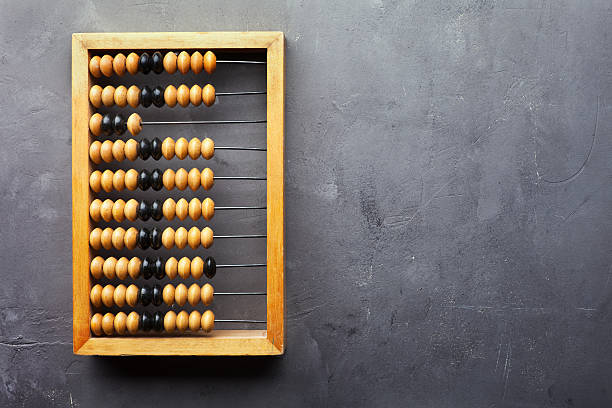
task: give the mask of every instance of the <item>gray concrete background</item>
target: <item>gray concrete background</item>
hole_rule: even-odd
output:
[[[611,407],[612,263],[611,112],[612,80],[610,43],[612,12],[610,1],[484,0],[465,1],[269,2],[67,1],[41,2],[1,1],[0,22],[1,147],[0,152],[0,260],[3,282],[0,288],[0,405],[78,407],[109,406],[248,406]],[[286,33],[287,66],[286,117],[287,354],[281,358],[99,358],[73,356],[71,340],[70,71],[70,36],[73,31],[160,31],[281,30]]]

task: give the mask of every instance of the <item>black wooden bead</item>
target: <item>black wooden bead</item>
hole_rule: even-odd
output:
[[[152,65],[152,60],[148,53],[144,52],[146,53],[141,54],[141,55],[138,62],[138,68],[143,74],[147,74],[151,71]]]
[[[159,280],[163,279],[165,276],[165,268],[164,270],[165,263],[163,259],[161,257],[157,257],[155,260],[154,267],[154,276]]]
[[[156,221],[160,221],[163,216],[163,205],[161,201],[162,200],[155,200],[151,203],[150,208],[150,214],[152,219]]]
[[[151,105],[153,101],[153,96],[151,88],[147,86],[144,86],[141,90],[140,95],[141,106],[146,107],[152,106]]]
[[[148,305],[152,302],[153,294],[152,288],[148,285],[143,285],[140,289],[140,297],[141,303],[144,307]]]
[[[158,311],[153,314],[153,330],[158,331],[156,332],[161,332],[163,329],[164,314],[160,311]]]
[[[140,140],[139,145],[139,156],[142,160],[146,160],[150,157],[151,151],[151,144],[149,140],[145,138],[144,138]]]
[[[162,234],[161,230],[159,228],[155,227],[151,229],[150,240],[150,244],[152,249],[157,249],[161,248],[162,244],[161,238]]]
[[[149,279],[153,276],[154,270],[154,260],[148,257],[145,257],[142,262],[141,265],[141,275],[142,275],[144,279],[148,280]]]
[[[162,142],[159,138],[155,137],[151,142],[151,157],[155,160],[159,160],[162,156]]]
[[[162,304],[162,288],[159,284],[155,284],[154,286],[153,284],[152,297],[152,302],[154,306],[158,306]]]
[[[152,69],[156,74],[160,74],[162,73],[164,69],[163,64],[163,57],[161,53],[162,52],[156,51],[158,52],[153,53],[151,59],[151,65]]]
[[[148,229],[146,228],[140,228],[139,231],[137,243],[140,249],[146,249],[150,246],[151,242],[150,233]]]
[[[140,317],[139,322],[140,329],[146,332],[151,330],[153,327],[153,317],[151,313],[146,311],[142,313]]]
[[[101,129],[102,133],[108,136],[109,135],[113,132],[113,119],[110,114],[105,114],[102,119],[101,125]]]
[[[164,96],[164,88],[160,86],[158,86],[153,89],[152,94],[152,100],[153,104],[157,107],[161,107],[165,105]]]
[[[212,279],[216,274],[216,262],[214,258],[210,256],[205,259],[204,266],[204,272],[206,276],[210,279]]]
[[[115,134],[120,135],[124,133],[127,129],[127,123],[123,116],[119,114],[118,114],[114,116],[113,123],[113,129],[115,133]]]
[[[163,185],[163,172],[159,169],[155,169],[151,172],[150,179],[150,184],[153,189],[153,190],[158,191],[162,189]]]
[[[144,169],[139,173],[138,180],[138,186],[141,190],[146,191],[151,185],[151,175],[148,170]]]
[[[144,221],[146,221],[150,218],[151,214],[151,206],[146,200],[141,200],[137,209],[137,214],[138,218]]]

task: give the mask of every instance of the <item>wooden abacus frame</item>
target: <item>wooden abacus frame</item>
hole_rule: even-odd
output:
[[[161,33],[75,33],[72,37],[72,214],[73,236],[73,349],[75,354],[94,355],[278,355],[284,353],[284,36],[282,32],[221,32],[199,33]],[[88,92],[93,83],[88,67],[90,56],[104,50],[183,50],[224,50],[265,51],[267,56],[267,262],[267,307],[266,330],[214,330],[209,336],[127,337],[92,337],[90,330],[91,307],[89,297],[91,282],[89,270],[92,256],[89,244],[91,225],[89,211],[92,195],[89,186],[89,178],[92,168],[88,152],[93,138],[87,125],[93,111],[88,99]]]

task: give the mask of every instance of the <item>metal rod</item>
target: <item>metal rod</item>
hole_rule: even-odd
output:
[[[214,294],[215,296],[220,295],[266,295],[266,292],[214,292]]]
[[[266,180],[266,177],[261,177],[241,176],[214,176],[214,179],[220,179],[233,180],[237,179],[248,180]]]
[[[237,323],[259,323],[264,324],[267,322],[264,320],[255,320],[237,319],[215,319],[215,322]]]
[[[218,60],[215,62],[220,63],[227,63],[246,64],[266,64],[266,61],[261,61],[243,60]]]
[[[265,206],[226,206],[222,207],[215,207],[215,210],[239,210],[258,209],[267,209],[267,207]]]
[[[265,263],[248,263],[246,264],[218,264],[217,263],[216,268],[231,268],[250,267],[265,267],[268,265]]]
[[[232,238],[265,238],[268,237],[264,234],[254,234],[250,235],[242,234],[238,234],[236,235],[215,235],[214,234],[213,239]]]
[[[216,96],[224,96],[243,95],[253,95],[266,94],[266,91],[243,91],[239,92],[216,92]]]
[[[140,123],[143,125],[163,125],[186,124],[237,124],[260,123],[266,123],[266,120],[214,120],[210,121],[144,121]]]
[[[258,151],[267,151],[267,149],[266,148],[252,147],[219,147],[215,146],[215,150],[239,150]]]

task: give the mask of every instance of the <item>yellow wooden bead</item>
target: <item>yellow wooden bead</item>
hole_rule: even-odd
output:
[[[176,322],[177,316],[175,312],[173,311],[167,311],[164,317],[164,330],[168,333],[172,333],[175,331],[176,327]]]
[[[167,277],[171,280],[172,280],[177,276],[178,270],[178,262],[176,258],[175,257],[171,257],[166,260],[165,267],[165,272]]]
[[[100,228],[94,228],[90,233],[89,241],[90,243],[90,247],[95,250],[99,250],[101,247],[101,239],[102,229]]]
[[[169,198],[164,201],[162,208],[162,212],[164,217],[168,220],[173,220],[175,216],[176,212],[175,213],[176,207],[176,202],[171,198]]]
[[[198,168],[193,168],[189,171],[188,176],[188,185],[193,191],[198,190],[201,184],[201,174]]]
[[[202,71],[203,67],[203,57],[202,55],[198,50],[191,55],[190,62],[190,67],[194,74],[198,74]]]
[[[212,303],[214,295],[214,291],[213,286],[207,283],[201,287],[201,300],[204,305],[209,305]]]
[[[113,300],[116,306],[121,307],[125,306],[126,300],[126,286],[123,284],[119,284],[115,289],[113,295]]]
[[[208,190],[212,188],[214,184],[214,174],[212,170],[208,168],[206,168],[202,171],[201,176],[201,183],[202,187],[206,190]]]
[[[162,244],[165,248],[169,249],[173,247],[174,246],[175,236],[175,232],[171,227],[167,227],[162,233]]]
[[[166,169],[163,174],[162,181],[164,186],[167,190],[171,190],[174,188],[175,184],[175,177],[176,179],[175,171],[171,169]]]
[[[102,328],[103,332],[107,335],[111,335],[114,334],[114,315],[111,313],[107,313],[103,316],[102,321]]]
[[[108,279],[114,279],[116,275],[116,270],[115,272],[117,260],[115,257],[108,257],[108,258],[104,260],[103,267],[103,272],[104,276]]]
[[[100,238],[101,240],[101,244],[104,249],[109,250],[112,248],[112,237],[113,229],[109,227],[106,227],[102,232]]]
[[[212,74],[215,71],[216,67],[216,57],[214,53],[210,51],[207,51],[204,55],[204,61],[203,63],[204,69],[208,74]]]
[[[133,311],[128,315],[126,323],[126,327],[129,333],[131,334],[135,334],[138,332],[139,326],[139,316],[137,312]]]
[[[133,284],[130,284],[126,290],[126,302],[129,306],[133,307],[137,305],[138,301],[139,294],[139,290],[137,286]]]
[[[177,65],[178,69],[182,74],[186,74],[189,71],[190,67],[190,56],[186,51],[182,51],[178,56],[177,61]]]
[[[132,85],[127,91],[127,93],[126,98],[127,102],[131,107],[136,108],[139,106],[140,102],[140,89],[136,85]]]
[[[121,199],[119,199],[114,202],[112,209],[112,217],[115,221],[120,222],[122,222],[125,218],[124,210],[126,205],[125,201]]]
[[[196,280],[201,278],[203,274],[204,266],[204,262],[201,257],[197,256],[191,260],[191,268],[190,266],[191,276]]]
[[[97,85],[95,85],[90,88],[89,95],[89,99],[91,104],[96,108],[100,108],[102,105],[102,94],[103,90],[101,86]]]
[[[104,76],[109,77],[113,76],[113,59],[114,58],[109,55],[105,55],[101,58],[100,63],[100,70]]]
[[[102,201],[99,199],[95,199],[91,202],[90,207],[90,211],[89,209],[91,219],[96,222],[99,222],[101,218],[101,209]]]
[[[135,75],[138,71],[138,66],[139,56],[135,53],[131,53],[127,56],[126,61],[126,68],[129,73],[133,75]]]
[[[138,184],[138,172],[134,169],[130,169],[126,172],[125,177],[125,186],[128,190],[132,191],[136,189]]]
[[[119,139],[113,143],[112,150],[112,155],[114,159],[115,160],[120,162],[124,160],[125,158],[125,143],[123,140]]]
[[[125,187],[125,180],[126,174],[124,170],[120,169],[119,169],[114,173],[113,178],[113,188],[117,191],[122,191]]]
[[[105,199],[102,203],[100,207],[100,215],[103,220],[107,222],[111,221],[112,219],[112,213],[113,201],[109,199]]]
[[[189,314],[185,311],[183,310],[177,314],[176,321],[176,327],[179,332],[183,332],[187,329],[189,320]]]
[[[131,199],[125,204],[124,211],[124,217],[131,221],[135,221],[137,218],[137,212],[139,204],[137,200],[133,199]]]
[[[101,58],[99,56],[95,56],[90,59],[89,66],[89,70],[92,76],[96,78],[100,78],[102,75],[100,68],[100,62]]]
[[[202,211],[202,205],[199,199],[195,198],[193,198],[189,203],[189,215],[192,220],[197,220],[201,217]]]
[[[134,227],[130,227],[126,232],[124,238],[124,244],[126,248],[131,250],[135,248],[137,244],[138,232],[138,230]]]
[[[203,247],[208,248],[213,245],[213,232],[211,228],[207,227],[206,227],[202,229],[201,234],[201,241]]]
[[[137,279],[138,278],[140,274],[141,262],[140,258],[136,257],[132,257],[129,262],[128,265],[128,272],[129,276],[133,279]],[[127,231],[126,234],[127,236]]]
[[[212,158],[214,154],[214,144],[213,140],[209,138],[206,138],[202,141],[201,146],[201,155],[207,160],[208,160]]]
[[[101,336],[103,332],[102,329],[102,321],[103,317],[101,313],[97,313],[92,316],[90,324],[90,328],[93,334],[97,336]]]
[[[188,292],[188,290],[186,286],[182,283],[178,285],[177,286],[175,290],[174,299],[175,303],[180,306],[184,306],[187,300]]]
[[[164,286],[162,293],[162,295],[163,301],[169,306],[171,306],[174,302],[175,291],[175,287],[171,284],[168,284]]]
[[[168,52],[164,57],[163,61],[163,65],[166,72],[170,74],[174,74],[176,72],[177,68],[177,57],[175,53],[173,52]]]
[[[128,258],[124,257],[120,257],[117,261],[115,268],[116,276],[118,279],[123,280],[128,276],[128,270],[129,262]]]
[[[168,160],[172,159],[174,157],[175,153],[175,143],[173,139],[169,137],[166,137],[162,143],[162,147],[161,148],[163,157]]]
[[[102,143],[100,151],[100,155],[103,160],[108,163],[112,161],[113,161],[112,149],[113,147],[113,142],[109,140],[106,140]]]
[[[176,87],[172,85],[169,85],[165,88],[164,93],[164,100],[167,106],[171,107],[171,108],[175,106],[177,103],[177,91]]]
[[[102,305],[102,297],[101,299],[103,287],[99,284],[95,284],[92,288],[90,292],[90,301],[93,306],[97,308],[101,307]]]
[[[126,58],[124,54],[120,53],[118,53],[113,59],[113,70],[117,75],[122,76],[125,74],[126,70]]]
[[[127,316],[124,312],[120,312],[115,315],[114,322],[114,329],[117,334],[122,335],[126,333]]]
[[[101,256],[97,256],[92,259],[90,266],[90,270],[91,274],[95,279],[99,279],[102,277],[103,271],[103,266],[104,260]]]
[[[182,160],[187,156],[188,152],[188,146],[189,144],[186,138],[180,137],[176,142],[174,147],[175,153],[178,158]]]
[[[183,279],[188,279],[190,275],[191,264],[191,260],[190,259],[186,257],[182,257],[178,262],[178,275]]]
[[[141,118],[137,113],[133,113],[128,117],[127,126],[128,131],[133,135],[138,135],[141,131],[142,129]]]
[[[188,292],[188,302],[193,306],[194,306],[200,302],[201,294],[201,288],[195,283],[194,283],[189,287]]]
[[[183,227],[180,227],[176,230],[175,235],[175,244],[177,248],[182,249],[187,245],[188,238],[188,234],[187,230]]]
[[[89,123],[89,128],[91,133],[95,136],[99,136],[101,135],[101,131],[102,115],[98,113],[96,113],[91,116]]]
[[[102,297],[102,302],[106,307],[110,307],[113,306],[113,296],[115,288],[114,286],[109,284],[109,285],[104,286],[101,297]]]
[[[190,101],[190,89],[184,84],[183,84],[178,87],[177,92],[177,101],[180,106],[185,107],[189,105]]]
[[[126,232],[124,228],[120,227],[118,227],[113,231],[112,236],[112,245],[114,249],[120,250],[124,248],[125,242],[124,244],[125,236]]]
[[[102,160],[101,155],[101,149],[102,143],[99,141],[95,141],[90,145],[89,152],[89,156],[92,161],[96,164],[100,164]]]
[[[201,325],[201,318],[202,316],[200,312],[196,310],[195,310],[190,313],[189,318],[189,327],[191,331],[196,332],[200,329]]]
[[[114,104],[114,97],[115,89],[113,86],[109,85],[105,87],[104,88],[101,95],[102,103],[107,107],[112,107]]]
[[[183,168],[181,168],[176,172],[175,177],[175,184],[178,190],[183,190],[187,187],[188,183],[188,175],[187,171]]]
[[[122,107],[128,106],[127,105],[127,94],[128,90],[125,86],[121,85],[116,88],[114,94],[114,102],[117,106]]]
[[[202,100],[205,105],[210,107],[211,106],[215,103],[216,96],[215,92],[215,88],[210,84],[208,84],[203,87],[202,92]]]
[[[214,322],[215,318],[213,312],[209,310],[205,311],[201,318],[201,324],[202,330],[206,333],[210,333],[214,328]]]
[[[208,198],[205,198],[202,204],[202,215],[204,219],[209,220],[213,218],[215,212],[214,201],[211,199],[207,197]]]
[[[195,106],[199,106],[202,102],[202,88],[198,85],[196,84],[191,87],[190,92],[190,103]]]
[[[188,232],[188,245],[193,249],[195,249],[199,247],[200,243],[200,235],[201,237],[200,231],[197,227],[193,226]]]
[[[113,190],[113,178],[114,174],[111,170],[107,169],[102,173],[101,178],[101,186],[104,191],[109,192]]]
[[[125,156],[131,161],[135,161],[138,157],[138,143],[137,141],[133,139],[129,139],[125,144],[124,150]]]
[[[197,138],[193,138],[189,141],[188,148],[188,153],[191,159],[195,160],[199,158],[201,154],[201,141]]]
[[[93,191],[97,193],[101,191],[101,177],[102,173],[98,170],[96,170],[91,173],[89,181],[90,187]]]
[[[189,204],[185,198],[181,198],[176,204],[175,208],[175,212],[178,219],[182,221],[183,220],[187,217],[189,210]]]

